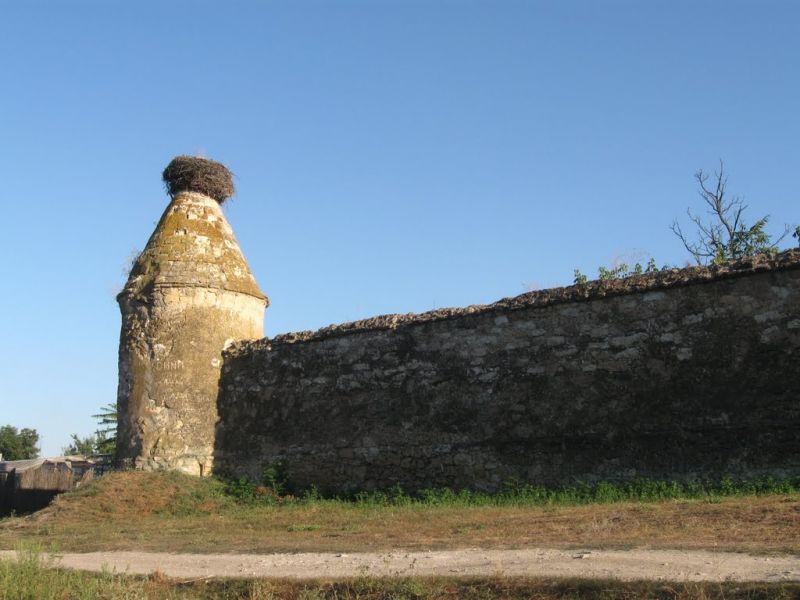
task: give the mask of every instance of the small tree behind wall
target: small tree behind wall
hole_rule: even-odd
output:
[[[671,229],[680,240],[699,265],[727,261],[766,252],[777,252],[779,243],[790,233],[790,227],[786,225],[781,235],[774,239],[765,230],[770,215],[765,215],[749,226],[745,222],[745,211],[747,207],[741,197],[727,195],[727,177],[724,170],[724,163],[720,161],[719,170],[715,172],[713,178],[700,169],[694,176],[699,186],[698,193],[705,203],[709,218],[705,220],[688,208],[687,213],[696,230],[694,237],[685,234],[677,220],[672,223]]]
[[[39,453],[38,443],[39,441],[39,434],[35,429],[25,428],[19,430],[15,427],[10,425],[5,425],[0,428],[0,454],[4,460],[21,460],[37,458]]]
[[[103,432],[99,431],[85,437],[81,437],[76,434],[70,434],[71,442],[66,446],[62,447],[62,453],[65,455],[72,455],[91,456],[101,454],[109,454],[113,453],[113,446],[109,452],[109,441]]]
[[[116,402],[102,406],[98,414],[92,415],[98,422],[101,427],[96,433],[96,452],[99,454],[114,454],[116,450],[118,413]]]
[[[61,449],[65,455],[77,454],[86,456],[97,455],[113,455],[116,450],[117,414],[117,405],[115,403],[102,406],[99,413],[92,415],[101,427],[93,434],[83,438],[75,434],[71,434],[71,443]]]

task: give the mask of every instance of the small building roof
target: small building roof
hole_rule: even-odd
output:
[[[47,464],[65,464],[71,469],[73,463],[77,463],[93,465],[94,461],[83,456],[77,455],[70,455],[68,456],[52,457],[10,461],[0,461],[0,473],[8,473],[12,471],[21,472]]]

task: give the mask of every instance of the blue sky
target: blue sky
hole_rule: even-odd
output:
[[[71,433],[88,434],[96,427],[90,415],[116,398],[119,313],[114,297],[123,282],[126,259],[144,244],[168,201],[159,174],[175,154],[200,154],[227,163],[235,173],[238,193],[225,210],[257,279],[273,303],[266,313],[267,335],[389,313],[489,302],[534,288],[569,284],[576,266],[588,274],[622,256],[654,256],[660,263],[683,264],[689,258],[667,226],[689,206],[700,209],[693,174],[725,160],[730,191],[744,196],[752,218],[770,213],[773,231],[800,221],[796,174],[799,161],[800,5],[791,1],[505,1],[145,2],[0,2],[0,156],[5,224],[0,250],[5,258],[1,282],[0,422],[39,430],[45,455],[59,452]]]

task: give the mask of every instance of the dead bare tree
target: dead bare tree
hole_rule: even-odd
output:
[[[720,159],[719,168],[709,184],[710,176],[701,170],[694,174],[700,188],[698,192],[708,208],[707,213],[711,217],[707,221],[687,207],[688,217],[697,229],[696,239],[692,239],[685,234],[677,220],[672,223],[671,229],[681,241],[686,249],[694,258],[698,265],[725,261],[767,252],[778,252],[778,245],[791,230],[787,224],[782,234],[774,240],[765,230],[770,215],[764,216],[748,227],[744,220],[744,212],[748,207],[739,196],[730,197],[726,195],[727,177],[724,170],[724,163]]]

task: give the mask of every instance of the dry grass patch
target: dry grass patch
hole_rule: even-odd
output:
[[[129,550],[187,552],[350,552],[400,549],[563,547],[606,548],[638,547],[800,553],[800,499],[793,495],[734,497],[706,502],[697,500],[644,503],[619,503],[570,506],[429,506],[414,504],[399,506],[362,506],[352,503],[320,500],[294,503],[244,505],[224,494],[220,483],[171,473],[135,473],[112,473],[75,492],[59,496],[51,507],[30,516],[0,520],[0,548],[12,549],[21,541],[52,545],[66,551]]]

